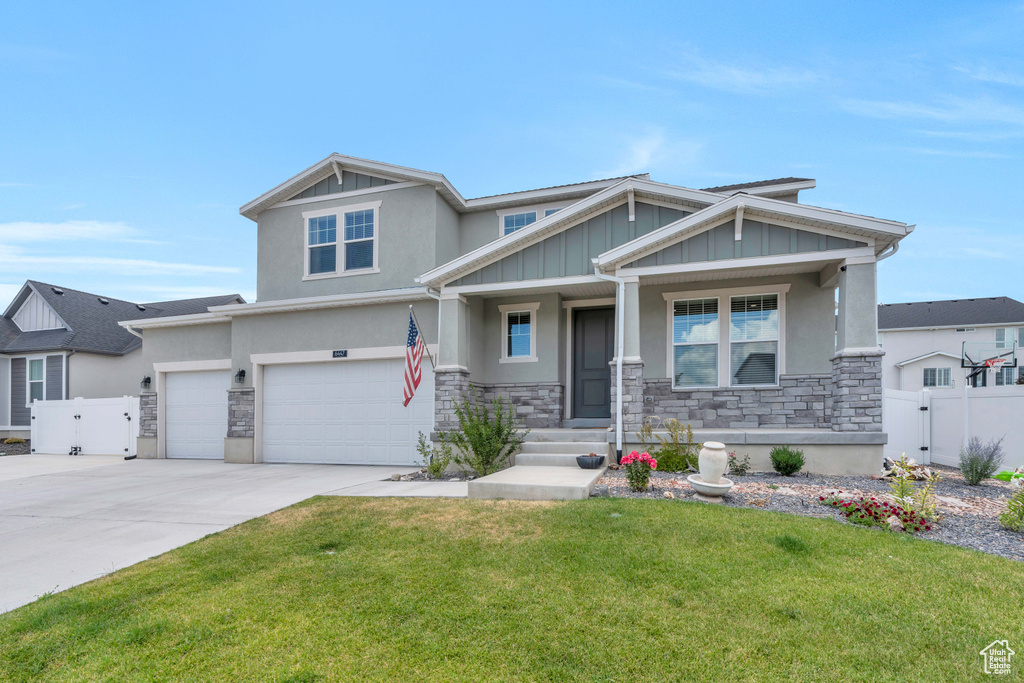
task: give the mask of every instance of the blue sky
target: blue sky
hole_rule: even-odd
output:
[[[782,9],[763,3],[380,3],[6,3],[0,6],[0,300],[8,301],[27,277],[138,301],[238,292],[250,300],[255,296],[255,224],[237,214],[239,206],[334,151],[443,173],[468,197],[645,171],[656,180],[696,187],[792,175],[817,178],[819,188],[802,194],[806,203],[914,223],[918,226],[897,255],[880,264],[880,302],[1004,295],[1024,300],[1024,239],[1019,207],[1024,147],[1024,3],[1023,2],[788,3]]]

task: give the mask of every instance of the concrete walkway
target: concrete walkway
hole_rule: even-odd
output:
[[[61,591],[318,494],[355,495],[396,495],[381,492],[380,484],[410,485],[416,482],[390,482],[392,473],[412,473],[416,468],[315,465],[242,465],[200,460],[124,460],[120,457],[25,455],[0,458],[0,613],[30,602],[45,593]]]

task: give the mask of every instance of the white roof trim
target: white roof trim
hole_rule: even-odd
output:
[[[906,365],[936,356],[944,356],[956,360],[961,360],[960,356],[950,353],[942,351],[934,351],[929,353],[902,361],[895,364],[898,367],[902,367]]]
[[[226,317],[232,317],[271,313],[389,303],[417,301],[430,298],[424,288],[403,288],[398,289],[374,291],[351,294],[322,296],[242,304],[234,304],[211,307],[209,311]]]
[[[226,316],[208,313],[204,313],[173,316],[169,316],[119,322],[118,325],[123,328],[145,329],[152,328],[187,326],[215,323],[228,322]]]
[[[804,190],[813,189],[816,187],[816,181],[811,179],[804,181],[735,189],[717,193],[726,196],[731,196],[740,193],[768,197],[787,195]]]
[[[900,238],[910,233],[911,226],[898,222],[873,218],[740,193],[711,206],[691,214],[598,256],[596,261],[602,270],[638,259],[684,239],[741,207],[769,214],[779,214],[804,220],[824,222],[839,226]],[[806,229],[813,232],[815,227],[808,225]]]
[[[1018,321],[1016,322],[980,323],[962,323],[938,325],[907,327],[891,327],[887,328],[879,327],[877,331],[886,333],[893,332],[899,332],[922,331],[943,330],[967,328],[995,328],[1018,327],[1024,326],[1024,321]]]

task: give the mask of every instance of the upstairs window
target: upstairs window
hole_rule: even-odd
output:
[[[306,222],[307,257],[305,277],[309,279],[337,276],[354,275],[371,272],[379,272],[378,262],[379,202],[330,210],[321,210],[302,214]]]
[[[503,235],[507,235],[513,232],[533,223],[537,221],[537,215],[536,211],[527,212],[507,215],[503,216]]]
[[[1013,345],[1013,330],[1010,328],[995,328],[995,348],[1011,348]]]
[[[952,387],[951,372],[951,368],[945,367],[943,368],[923,368],[923,387]]]
[[[773,385],[778,383],[778,362],[780,333],[779,314],[779,294],[764,294],[759,295],[735,296],[731,298],[730,315],[730,362],[731,382],[732,386],[749,385]]]

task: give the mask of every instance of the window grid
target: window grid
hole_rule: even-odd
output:
[[[374,246],[375,209],[366,209],[357,211],[345,213],[344,247],[345,251],[345,271],[372,268],[374,264],[373,250]]]
[[[673,302],[672,344],[673,348],[673,386],[680,387],[718,386],[719,309],[717,297],[704,299],[678,300]]]
[[[308,218],[309,274],[333,273],[336,269],[337,237],[337,215],[332,215]]]
[[[730,301],[730,382],[732,386],[755,385],[772,385],[778,383],[778,363],[780,330],[778,294],[733,296]]]
[[[537,213],[534,211],[521,213],[505,215],[503,219],[503,234],[507,235],[537,221]]]
[[[951,372],[951,368],[946,367],[942,368],[923,368],[923,380],[922,385],[925,387],[948,387],[952,386]]]
[[[507,312],[507,328],[506,357],[511,358],[532,357],[531,338],[531,313],[527,311]]]
[[[1018,368],[1010,367],[1004,367],[998,369],[995,374],[995,382],[996,386],[1009,386],[1015,384],[1018,372]]]

